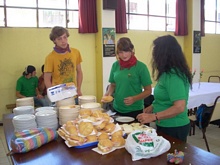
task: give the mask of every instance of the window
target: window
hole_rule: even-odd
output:
[[[127,25],[128,29],[144,30],[159,31],[175,31],[175,27],[176,7],[176,0],[126,0],[126,7],[127,21]]]
[[[4,4],[4,0],[0,0],[0,27],[48,27],[61,26],[69,28],[78,28],[78,0],[5,0],[5,6]]]
[[[220,34],[220,0],[205,0],[205,33]]]

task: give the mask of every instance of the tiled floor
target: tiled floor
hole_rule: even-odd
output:
[[[209,126],[207,129],[207,130],[206,134],[210,149],[211,152],[219,156],[220,156],[220,128],[218,128],[218,126],[213,125],[209,125]],[[8,150],[6,144],[4,135],[3,126],[0,126],[0,165],[10,165],[12,164],[10,159],[11,158],[6,156],[6,153],[8,153]],[[207,151],[204,140],[202,137],[202,132],[196,126],[196,131],[195,135],[189,136],[188,137],[188,143],[203,149]],[[151,125],[152,127],[156,127],[152,124]]]
[[[207,128],[206,135],[210,150],[210,152],[211,152],[219,156],[220,156],[220,128],[218,126],[210,124]],[[195,135],[189,136],[188,137],[188,143],[203,149],[206,150],[207,150],[204,139],[202,137],[202,132],[197,126],[196,128]]]

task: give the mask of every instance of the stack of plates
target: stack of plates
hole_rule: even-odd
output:
[[[14,117],[13,117],[12,121],[15,131],[22,131],[28,129],[32,129],[37,128],[37,124],[35,120],[35,116],[30,114],[21,114],[23,115],[18,115]]]
[[[49,107],[42,107],[36,108],[35,112],[36,111],[37,112],[47,110],[52,110],[56,111],[58,109],[55,107],[51,107],[47,106]]]
[[[84,103],[86,104],[82,104],[81,107],[81,108],[86,109],[100,109],[101,108],[101,104],[99,103]]]
[[[96,102],[96,96],[88,95],[83,95],[85,96],[80,96],[78,97],[79,103],[79,105],[86,104],[84,103],[89,103]]]
[[[64,99],[56,102],[56,106],[59,107],[63,106],[74,105],[75,103],[75,98],[73,97],[69,97],[71,98]]]
[[[19,106],[21,107],[17,107],[13,109],[13,113],[14,113],[16,117],[16,115],[27,114],[34,114],[34,107],[32,106]]]
[[[38,127],[41,128],[48,128],[57,129],[58,127],[58,122],[57,115],[56,111],[52,110],[45,110],[41,111],[36,112],[36,114],[35,114]]]
[[[78,117],[79,113],[80,106],[76,105],[72,105],[70,106],[63,106],[59,107],[59,124],[62,125],[66,123],[68,121],[70,121],[76,119]]]
[[[16,107],[25,106],[34,106],[34,101],[33,97],[25,97],[27,98],[22,98],[16,99]]]

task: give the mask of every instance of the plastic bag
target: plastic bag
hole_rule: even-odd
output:
[[[138,130],[134,131],[128,135],[125,146],[126,150],[132,155],[132,160],[134,161],[142,159],[146,159],[160,155],[166,152],[170,149],[171,145],[170,142],[165,139],[161,136],[157,136],[156,130],[154,129],[149,129],[144,131]]]

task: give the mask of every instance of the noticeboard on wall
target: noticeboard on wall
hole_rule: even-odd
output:
[[[194,31],[193,38],[194,36],[193,41],[193,53],[201,53],[201,32],[199,31]]]
[[[103,56],[106,57],[111,57],[115,56],[115,29],[113,28],[103,28],[102,32],[103,31],[102,37],[103,39]]]

